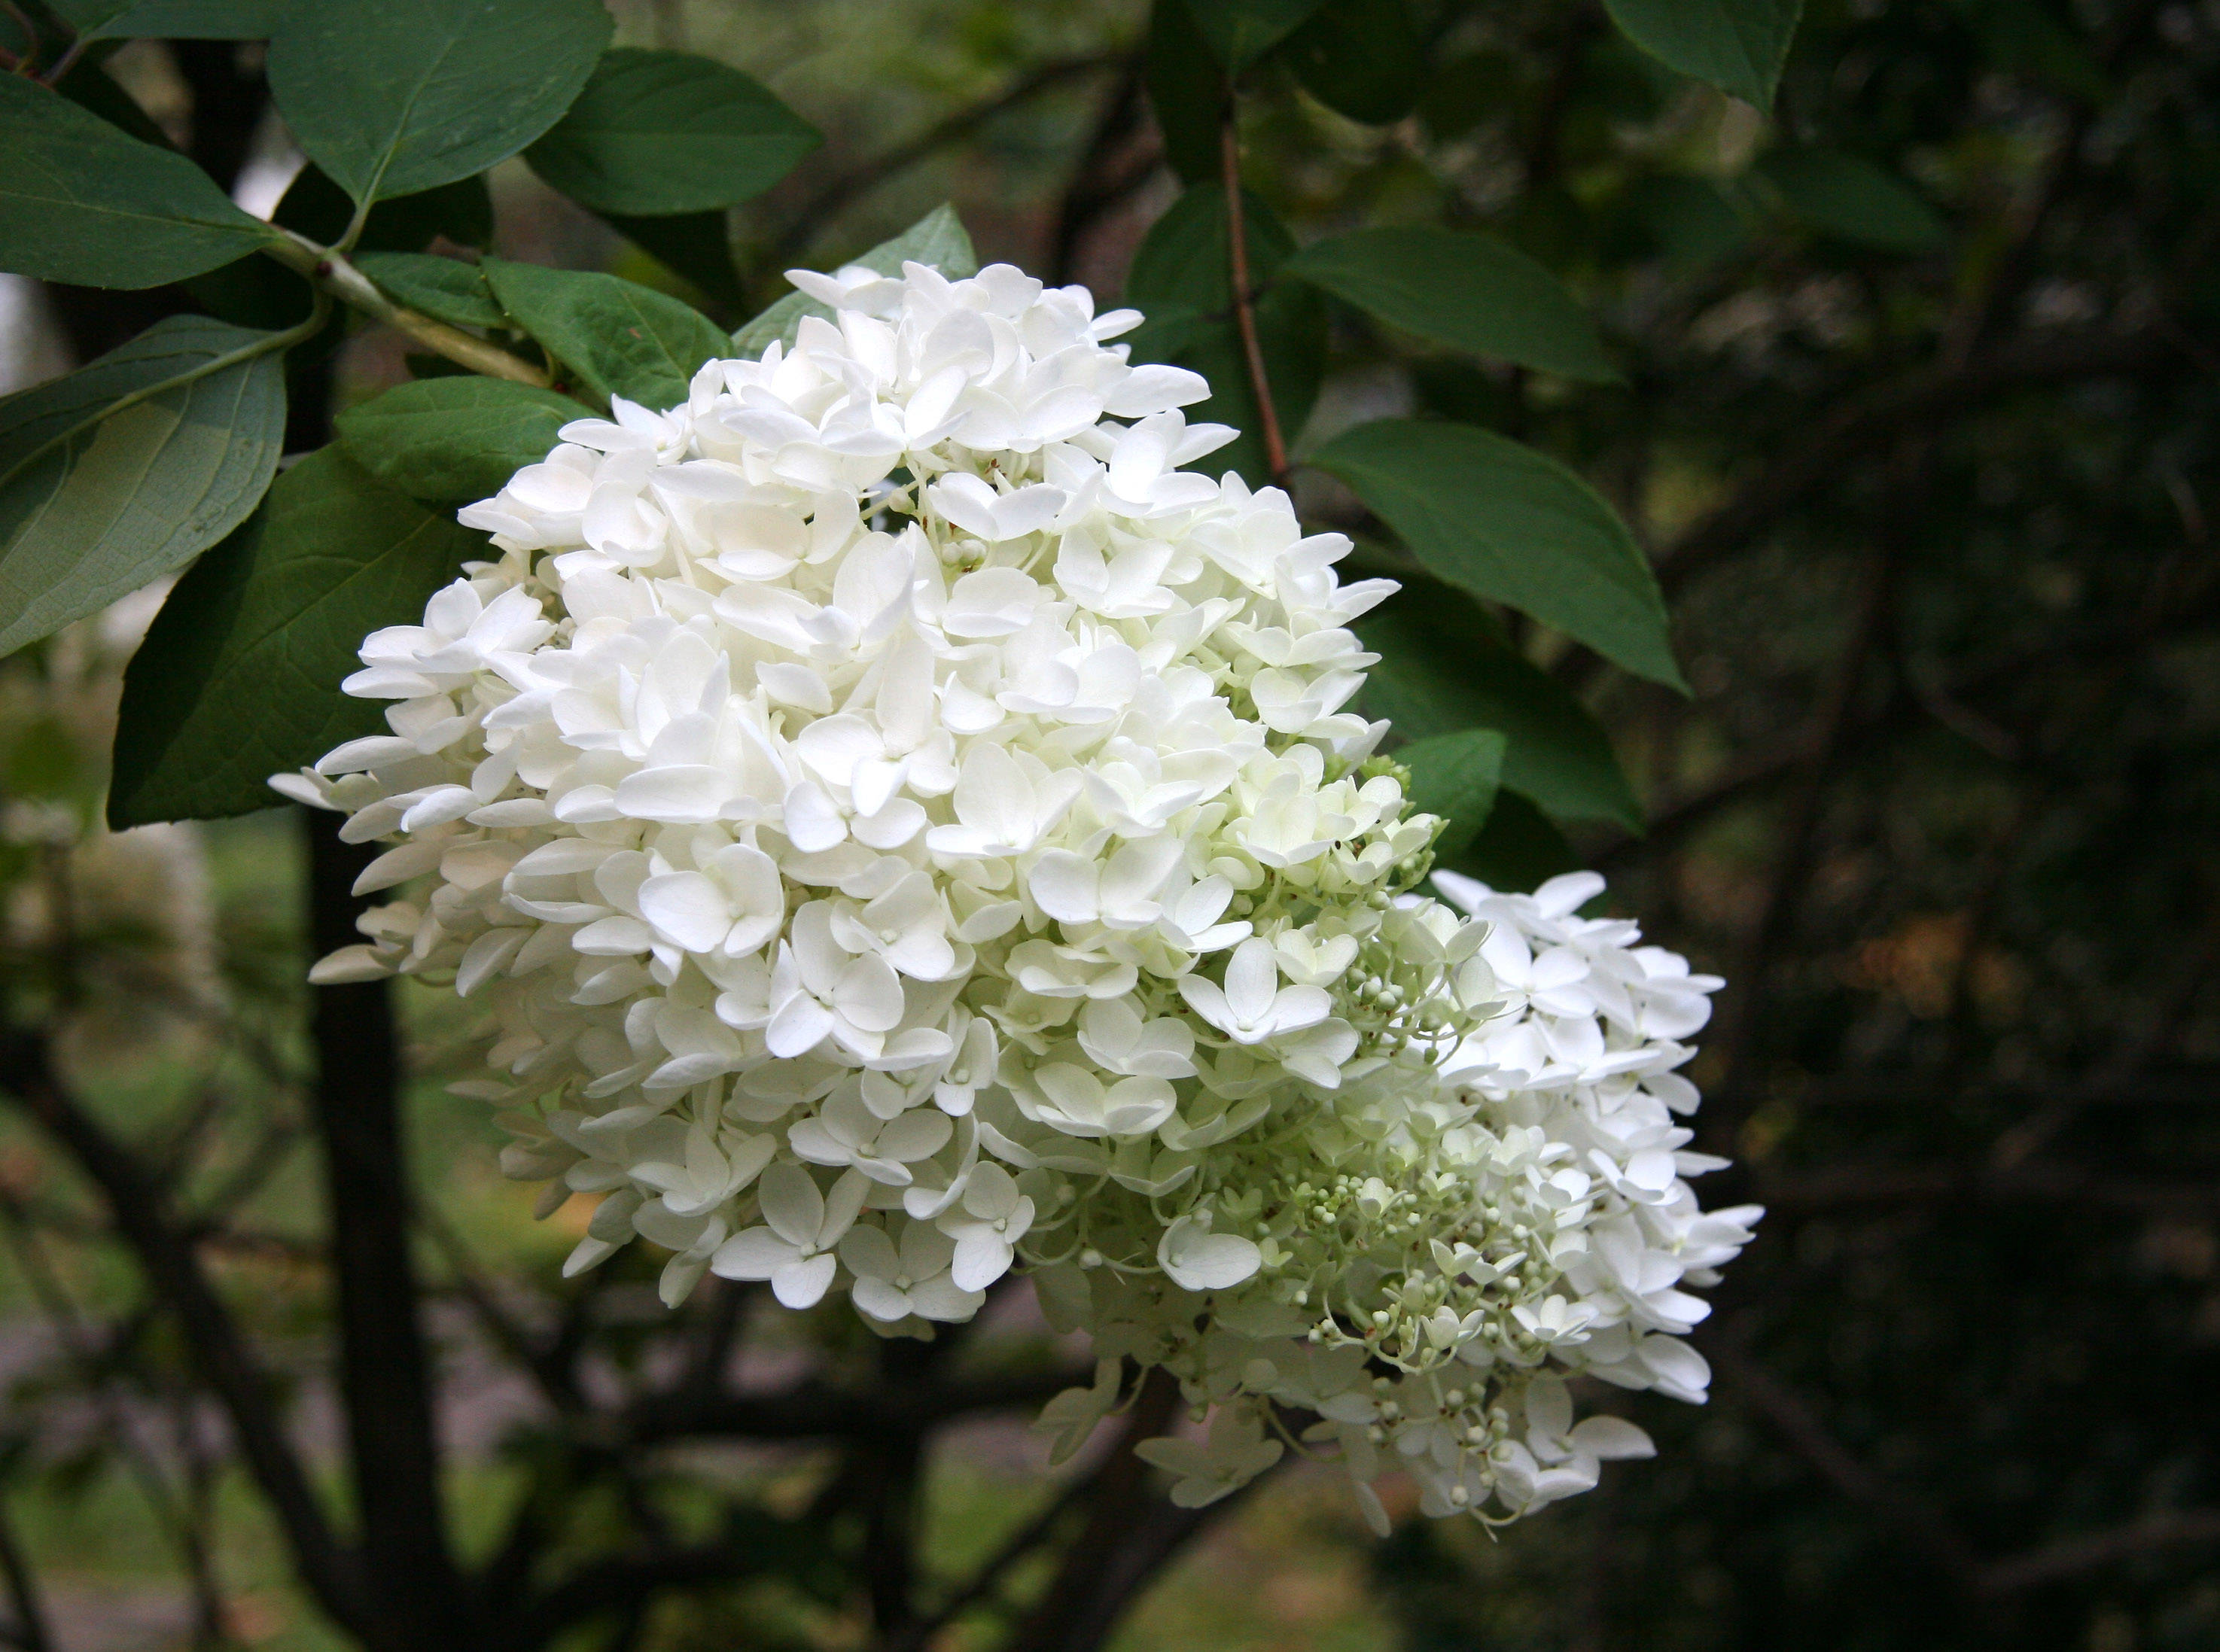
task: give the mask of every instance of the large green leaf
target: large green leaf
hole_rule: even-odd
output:
[[[177,282],[248,254],[273,238],[270,228],[234,205],[209,178],[184,156],[135,140],[59,93],[23,76],[0,73],[0,268],[39,278],[83,285],[135,290]]]
[[[452,504],[483,499],[495,494],[519,468],[542,460],[557,443],[562,425],[589,415],[589,409],[554,391],[508,381],[469,375],[432,378],[399,385],[338,416],[336,431],[349,456],[387,484],[420,500]]]
[[[1225,75],[1198,28],[1187,0],[1154,0],[1144,50],[1144,82],[1167,161],[1184,183],[1192,184],[1221,176],[1221,127],[1227,95]]]
[[[1904,181],[1874,163],[1841,152],[1816,147],[1796,147],[1774,151],[1762,159],[1755,170],[1793,217],[1812,228],[1840,240],[1893,252],[1916,252],[1930,249],[1945,240],[1948,228],[1936,210]]]
[[[477,173],[527,146],[554,125],[580,91],[609,37],[612,20],[597,0],[293,0],[268,52],[268,75],[272,94],[300,146],[359,203],[424,190]]]
[[[1443,818],[1446,823],[1433,848],[1444,864],[1460,857],[1483,827],[1497,800],[1507,738],[1496,730],[1469,729],[1412,741],[1393,754],[1412,771],[1411,800],[1417,809]]]
[[[1500,731],[1509,739],[1501,770],[1502,782],[1563,819],[1608,820],[1636,832],[1643,826],[1640,807],[1600,723],[1564,686],[1512,648],[1492,618],[1469,596],[1416,579],[1356,627],[1367,646],[1382,657],[1369,672],[1359,701],[1366,715],[1389,719],[1402,739],[1424,741],[1477,727]]]
[[[1510,604],[1573,637],[1631,672],[1676,687],[1683,686],[1670,649],[1667,616],[1654,573],[1612,508],[1573,471],[1538,452],[1468,425],[1388,419],[1356,427],[1313,452],[1308,461],[1343,479],[1436,575],[1481,597]]]
[[[1429,227],[1401,227],[1356,231],[1328,238],[1299,252],[1281,265],[1282,273],[1307,280],[1395,327],[1452,347],[1579,380],[1606,383],[1618,378],[1587,314],[1548,270],[1518,249],[1492,236]]]
[[[496,300],[512,319],[571,369],[577,383],[603,400],[616,395],[660,410],[684,402],[692,374],[706,361],[727,353],[727,335],[706,316],[677,299],[617,277],[490,259],[481,265]]]
[[[327,446],[295,464],[272,488],[261,510],[196,564],[171,592],[126,673],[115,744],[108,819],[118,828],[159,820],[236,815],[276,802],[265,778],[314,763],[338,743],[383,729],[383,704],[346,697],[339,690],[366,634],[383,627],[419,621],[427,601],[485,546],[485,539],[378,483],[335,448]]]
[[[863,265],[886,276],[899,277],[905,262],[916,262],[932,266],[951,278],[975,275],[979,265],[970,240],[952,206],[944,203],[900,234],[844,264]],[[731,335],[732,353],[742,357],[758,357],[775,340],[791,344],[804,316],[829,317],[831,312],[823,305],[796,290],[776,302]]]
[[[571,197],[601,213],[652,216],[725,208],[752,197],[780,179],[822,140],[820,134],[752,78],[706,58],[677,52],[617,48],[605,53],[567,114],[527,152],[527,159],[543,178]]]
[[[453,325],[485,328],[498,327],[505,320],[477,265],[434,255],[400,252],[374,252],[358,257],[357,265],[374,284],[401,304]]]
[[[268,336],[201,317],[171,317],[73,374],[0,401],[0,656],[10,652],[172,570],[233,529],[268,488],[282,446],[285,402],[281,359],[275,351],[244,356]]]
[[[1306,90],[1336,112],[1363,123],[1380,125],[1395,122],[1412,112],[1426,84],[1430,65],[1407,0],[1330,0],[1288,39],[1279,53]]]
[[[289,0],[49,0],[49,4],[89,42],[104,39],[260,40],[273,34],[284,13]]]
[[[1185,410],[1190,421],[1219,421],[1242,431],[1242,438],[1211,457],[1213,466],[1236,469],[1254,485],[1271,480],[1261,435],[1261,416],[1232,306],[1225,197],[1222,187],[1213,182],[1191,188],[1160,218],[1135,254],[1125,296],[1148,315],[1148,323],[1130,336],[1133,360],[1180,365],[1202,374],[1213,386],[1211,399]],[[1244,191],[1244,218],[1252,289],[1261,290],[1254,308],[1259,345],[1283,435],[1291,445],[1308,415],[1323,376],[1327,340],[1325,305],[1310,287],[1274,279],[1294,250],[1292,238],[1261,199]]]
[[[1325,0],[1186,0],[1201,34],[1228,72],[1238,73],[1283,40],[1320,8]]]
[[[1622,32],[1638,46],[1675,71],[1714,85],[1762,109],[1769,109],[1800,15],[1802,0],[1606,0],[1606,9]]]

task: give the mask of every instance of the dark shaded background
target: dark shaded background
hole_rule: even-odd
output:
[[[1298,232],[1433,220],[1495,230],[1551,265],[1598,310],[1629,382],[1600,390],[1427,355],[1344,313],[1311,439],[1384,411],[1453,414],[1540,444],[1582,468],[1637,525],[1671,594],[1691,700],[1616,675],[1545,633],[1519,639],[1604,716],[1650,810],[1643,839],[1568,823],[1622,908],[1730,982],[1699,1061],[1706,1144],[1738,1160],[1704,1195],[1772,1209],[1697,1340],[1719,1373],[1712,1406],[1636,1406],[1662,1454],[1500,1537],[1411,1517],[1376,1549],[1300,1474],[1207,1521],[1172,1517],[1139,1474],[1098,1467],[1059,1503],[1013,1428],[945,1426],[1052,1393],[1070,1359],[1013,1300],[973,1340],[935,1351],[764,1325],[740,1289],[707,1289],[676,1322],[652,1307],[647,1257],[564,1286],[553,1275],[569,1236],[527,1230],[470,1106],[440,1098],[463,1023],[448,1008],[406,1001],[421,1248],[462,1544],[529,1541],[518,1589],[563,1561],[602,1563],[611,1584],[535,1645],[656,1649],[914,1644],[921,1623],[888,1604],[922,1577],[931,1608],[1038,1510],[1063,1558],[1029,1558],[958,1613],[945,1645],[1093,1646],[1145,1593],[1125,1645],[1451,1649],[2195,1649],[2220,1644],[2220,1244],[2219,553],[2213,539],[2220,6],[2023,0],[1812,0],[1771,120],[1648,65],[1587,4],[1427,0],[1419,111],[1386,129],[1339,121],[1277,72],[1252,94],[1251,180]],[[278,1370],[302,1438],[329,1442],[329,1360],[300,972],[302,854],[285,818],[87,840],[122,640],[90,629],[0,670],[0,945],[11,1014],[57,1050],[55,1070],[164,1175],[165,1200]],[[1138,237],[1173,194],[1140,76],[1138,7],[691,3],[621,7],[625,40],[687,44],[749,68],[827,131],[826,147],[733,226],[753,308],[789,261],[852,252],[953,196],[984,252],[1114,294]],[[10,1244],[0,1325],[0,1564],[60,1648],[337,1644],[301,1599],[175,1339],[48,1138],[12,1119],[0,1144],[0,1211]],[[147,45],[110,72],[218,177],[283,176],[252,49]],[[99,352],[190,296],[18,291],[18,377]],[[676,280],[517,172],[496,182],[502,251]],[[397,346],[365,334],[296,390],[301,447],[329,406],[400,377]],[[1855,188],[1787,190],[1782,159],[1820,150],[1869,162],[1925,202],[1931,223]],[[1307,508],[1365,533],[1350,500],[1320,485]],[[938,1396],[889,1433],[887,1395]]]

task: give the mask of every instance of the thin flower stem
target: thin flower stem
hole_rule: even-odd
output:
[[[284,239],[264,246],[263,252],[307,277],[321,290],[396,328],[448,358],[483,375],[546,388],[552,383],[547,373],[490,342],[393,302],[339,252],[284,230]]]
[[[1290,468],[1261,346],[1255,313],[1245,228],[1238,129],[1238,102],[1229,89],[1221,132],[1221,172],[1226,206],[1231,279],[1234,312],[1250,384],[1258,408],[1259,433],[1264,445],[1268,468],[1275,483],[1285,486]]]

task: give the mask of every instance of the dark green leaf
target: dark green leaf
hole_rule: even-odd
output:
[[[543,459],[558,441],[558,430],[571,420],[589,416],[588,408],[552,390],[472,375],[440,377],[399,385],[338,416],[336,431],[349,456],[386,483],[419,500],[454,505],[482,499],[496,493],[518,469]]]
[[[617,395],[659,410],[683,402],[693,374],[705,361],[728,352],[726,334],[707,317],[677,299],[617,277],[488,259],[482,266],[496,301],[514,321],[570,368],[578,383],[602,399]]]
[[[505,321],[477,266],[455,259],[417,253],[376,252],[363,255],[356,260],[358,267],[378,287],[403,305],[456,326],[492,329]]]
[[[1561,819],[1609,820],[1634,832],[1642,829],[1641,810],[1600,724],[1564,687],[1513,649],[1493,619],[1466,595],[1425,581],[1414,581],[1356,627],[1366,646],[1382,656],[1369,674],[1360,701],[1366,715],[1390,719],[1399,737],[1414,740],[1437,738],[1477,726],[1500,731],[1510,741],[1501,772],[1504,784],[1536,800]]]
[[[284,398],[280,355],[270,351],[209,372],[209,363],[253,346],[264,336],[204,318],[173,316],[75,373],[0,401],[0,655],[5,655],[174,570],[231,530],[247,514],[269,485],[283,442]]]
[[[284,16],[288,0],[49,0],[49,3],[88,41],[106,39],[258,40],[271,37]]]
[[[1802,0],[1606,0],[1606,9],[1620,29],[1638,46],[1674,70],[1718,87],[1762,109],[1768,109],[1799,21]]]
[[[1775,150],[1760,159],[1755,170],[1793,217],[1812,228],[1840,240],[1893,252],[1917,252],[1935,247],[1947,237],[1947,227],[1934,209],[1905,183],[1870,161],[1840,152],[1812,147]]]
[[[1482,828],[1497,800],[1507,739],[1495,730],[1471,729],[1413,741],[1398,749],[1393,756],[1412,771],[1411,799],[1416,809],[1441,817],[1447,823],[1433,846],[1438,860],[1446,865],[1460,857]]]
[[[1221,168],[1221,126],[1227,92],[1225,74],[1197,27],[1187,0],[1157,0],[1151,9],[1144,59],[1145,84],[1168,163],[1182,181],[1191,184],[1219,177]]]
[[[1324,0],[1186,0],[1202,35],[1227,72],[1238,73],[1285,38],[1319,9]]]
[[[1618,379],[1588,316],[1547,269],[1512,246],[1492,236],[1427,227],[1368,229],[1328,238],[1299,252],[1281,266],[1281,273],[1311,282],[1394,327],[1458,349],[1589,383]]]
[[[266,776],[312,764],[338,743],[382,730],[384,706],[340,693],[365,635],[385,626],[418,621],[430,596],[456,577],[463,561],[483,550],[485,539],[380,483],[330,446],[296,464],[271,489],[262,509],[198,564],[172,591],[127,672],[118,722],[108,818],[118,828],[159,820],[234,815],[271,806]]]
[[[1233,307],[1223,188],[1211,183],[1190,189],[1159,219],[1135,255],[1125,296],[1149,315],[1149,323],[1131,335],[1133,360],[1177,364],[1205,375],[1213,388],[1210,400],[1185,410],[1189,421],[1224,422],[1243,432],[1242,438],[1209,458],[1213,468],[1232,468],[1258,486],[1271,480],[1261,435],[1261,420]],[[1284,437],[1291,443],[1306,419],[1323,375],[1327,342],[1325,308],[1317,293],[1304,285],[1272,279],[1293,251],[1292,239],[1263,201],[1244,191],[1244,223],[1252,285],[1263,289],[1255,305],[1258,341]]]
[[[928,265],[951,278],[975,275],[978,266],[972,244],[952,206],[944,203],[899,235],[845,263],[864,265],[884,275],[898,277],[906,261]],[[731,335],[732,352],[739,357],[757,357],[776,340],[791,344],[803,316],[829,317],[830,310],[797,290],[778,300]]]
[[[664,216],[605,215],[608,222],[674,274],[690,284],[710,303],[728,315],[737,309],[744,300],[743,284],[733,256],[728,212],[722,209]]]
[[[1684,686],[1671,653],[1667,616],[1653,571],[1615,511],[1580,477],[1553,458],[1483,430],[1456,424],[1388,420],[1356,427],[1323,446],[1308,460],[1345,481],[1436,575],[1483,598],[1508,603],[1575,638],[1631,672],[1676,687]]]
[[[267,71],[272,94],[301,147],[358,202],[415,193],[475,174],[526,147],[553,125],[577,95],[609,37],[612,21],[597,0],[294,0],[270,47]]]
[[[1437,864],[1478,878],[1498,890],[1530,892],[1552,877],[1582,869],[1582,863],[1563,834],[1530,800],[1507,789],[1499,794],[1485,824],[1474,839],[1454,858],[1438,856]]]
[[[1643,178],[1630,190],[1626,208],[1650,244],[1675,273],[1694,273],[1740,250],[1750,241],[1749,226],[1716,183],[1703,178],[1667,175]]]
[[[572,198],[605,215],[656,215],[698,212],[734,205],[767,190],[822,140],[820,134],[758,82],[739,72],[706,58],[677,52],[617,48],[605,53],[567,114],[527,152],[527,159],[544,179]]]
[[[1331,0],[1289,37],[1280,53],[1305,88],[1326,106],[1352,120],[1369,124],[1389,124],[1404,117],[1415,107],[1427,80],[1428,62],[1406,0]]]
[[[136,140],[70,99],[28,78],[0,74],[0,268],[48,280],[100,287],[137,289],[177,282],[252,252],[273,237],[270,228],[238,209],[206,174],[180,154]]]

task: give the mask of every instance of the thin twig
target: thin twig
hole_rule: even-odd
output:
[[[1268,469],[1275,483],[1286,486],[1289,468],[1286,447],[1263,352],[1256,318],[1246,234],[1238,127],[1238,102],[1229,95],[1221,130],[1221,176],[1225,195],[1233,309],[1252,393],[1257,402],[1260,436],[1264,446]]]
[[[769,261],[780,269],[800,259],[834,216],[857,197],[970,133],[1005,111],[1061,83],[1122,62],[1119,54],[1098,53],[1051,61],[1029,72],[995,95],[950,115],[913,138],[876,158],[841,173],[817,189],[771,242]]]

